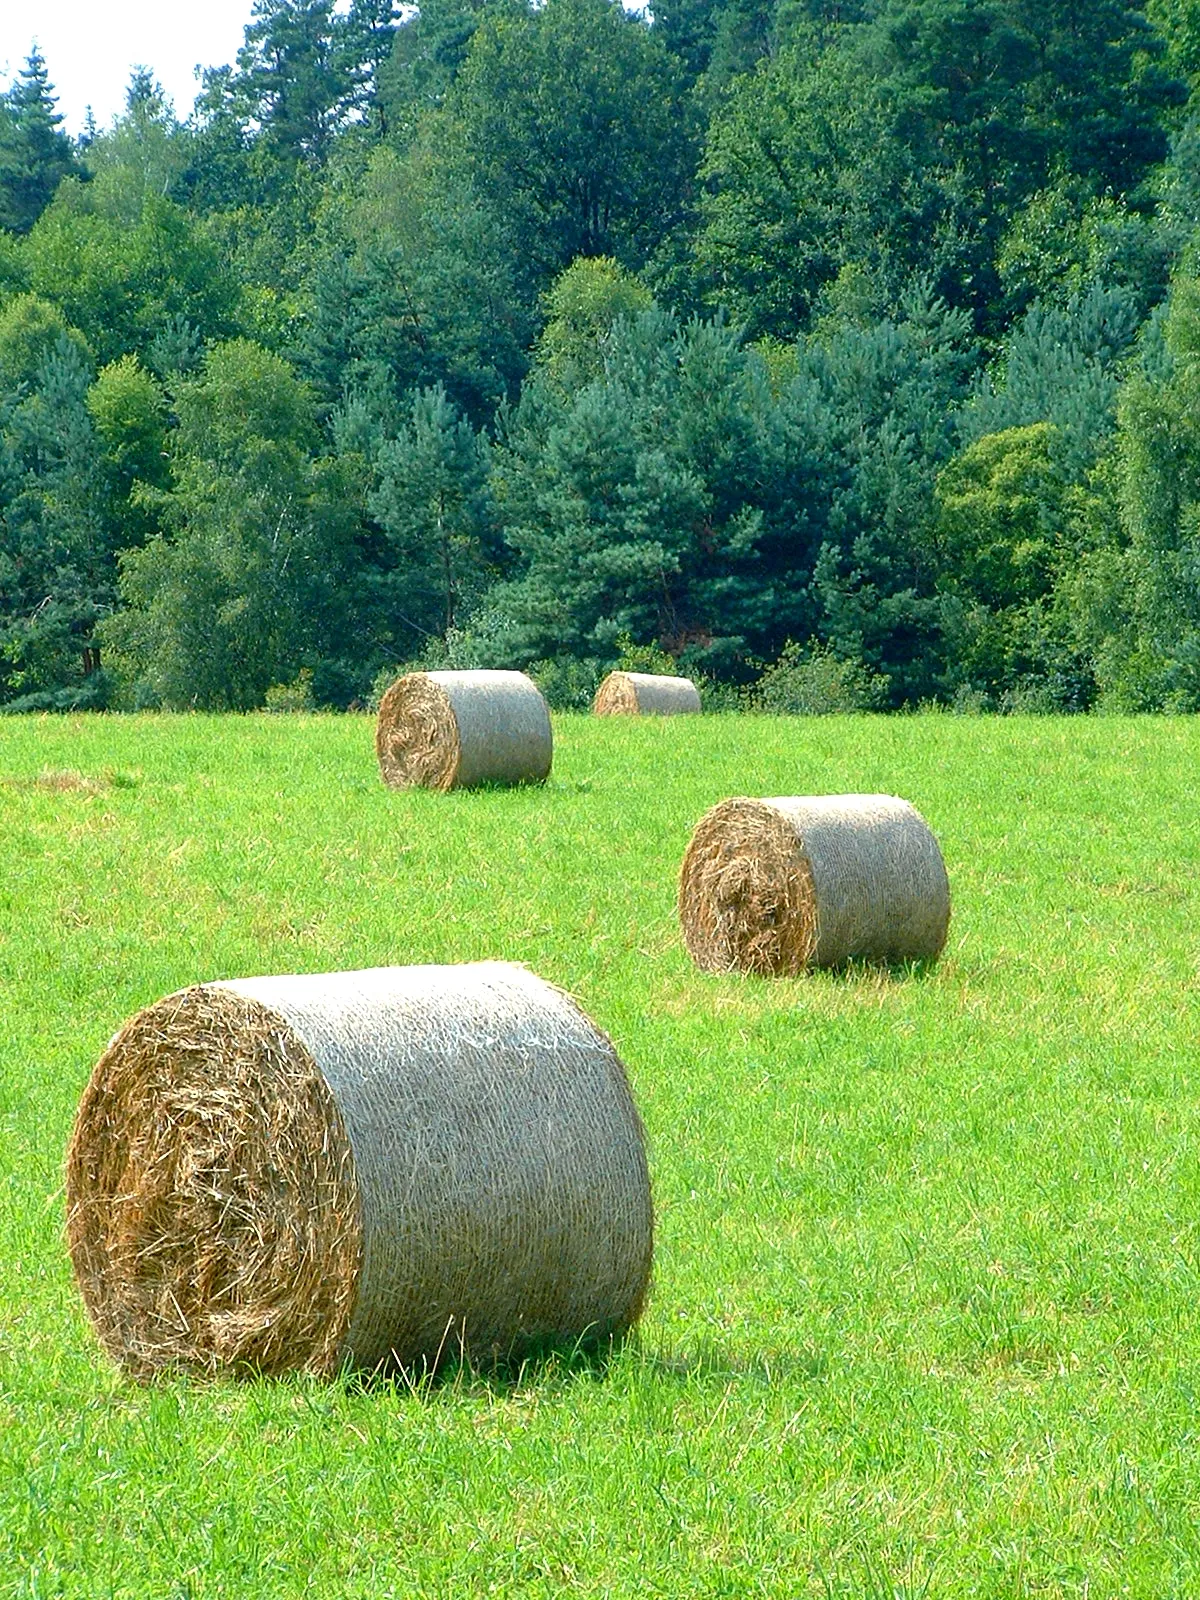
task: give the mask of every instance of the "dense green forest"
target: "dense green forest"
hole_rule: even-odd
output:
[[[390,0],[258,0],[236,63],[207,70],[194,112],[181,122],[148,72],[136,72],[114,125],[67,138],[47,65],[35,51],[0,98],[0,709],[365,704],[379,676],[401,664],[529,667],[555,704],[581,703],[614,660],[676,661],[722,696],[783,708],[1200,709],[1200,0],[655,0],[652,20],[605,0],[431,0],[395,13]]]

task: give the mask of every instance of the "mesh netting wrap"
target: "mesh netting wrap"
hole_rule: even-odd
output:
[[[688,678],[631,672],[613,671],[601,682],[593,702],[593,712],[597,715],[670,715],[701,712],[701,699],[695,684]]]
[[[534,683],[523,672],[476,670],[407,673],[390,686],[381,700],[376,727],[376,748],[383,780],[395,788],[421,787],[446,790],[493,782],[511,784],[542,782],[548,776],[552,761],[552,734],[548,706]]]
[[[489,1362],[560,1341],[602,1342],[625,1332],[640,1315],[652,1264],[652,1212],[642,1129],[622,1064],[609,1041],[565,994],[518,965],[481,963],[248,979],[195,986],[165,998],[134,1016],[111,1041],[82,1096],[67,1161],[68,1236],[72,1261],[89,1315],[106,1351],[135,1377],[166,1370],[333,1374],[345,1367],[432,1366],[447,1353]]]
[[[717,804],[698,823],[681,864],[679,912],[686,947],[702,970],[794,974],[812,966],[835,967],[856,958],[880,963],[936,959],[945,944],[950,914],[949,885],[939,845],[925,821],[907,801],[883,794],[755,799],[737,797]]]

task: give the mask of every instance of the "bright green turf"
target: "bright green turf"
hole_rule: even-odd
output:
[[[1200,722],[984,719],[558,719],[554,775],[543,791],[394,795],[377,781],[367,718],[0,720],[0,1596],[172,1597],[763,1596],[1193,1596],[1200,1592],[1200,997],[1197,984]],[[295,1383],[135,1388],[107,1368],[87,1332],[62,1245],[61,1159],[77,1097],[106,1038],[131,1011],[181,985],[222,975],[509,957],[570,988],[623,1053],[648,1127],[658,1216],[655,1292],[642,1330],[601,1375],[554,1362],[507,1385],[464,1375],[422,1392]],[[784,982],[700,976],[683,953],[672,909],[676,868],[694,820],[722,796],[890,790],[916,802],[942,841],[956,907],[945,958],[930,973],[826,975]],[[96,792],[30,785],[41,772],[73,770],[96,781]]]

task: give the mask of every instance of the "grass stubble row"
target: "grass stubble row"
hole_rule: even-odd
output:
[[[68,1244],[85,1305],[103,1349],[129,1374],[144,1379],[164,1371],[331,1375],[345,1369],[433,1368],[449,1353],[486,1363],[562,1343],[602,1344],[622,1337],[640,1316],[650,1279],[654,1225],[642,1126],[617,1051],[569,997],[518,965],[489,962],[238,980],[197,985],[150,1005],[124,1025],[97,1063],[79,1106],[67,1161]],[[698,823],[680,870],[679,911],[686,945],[701,970],[781,974],[863,958],[884,963],[935,959],[945,942],[950,908],[945,868],[934,835],[908,802],[880,794],[723,801]],[[408,673],[383,696],[376,731],[381,774],[390,786],[447,788],[485,781],[541,781],[551,766],[549,718],[538,690],[522,673]]]

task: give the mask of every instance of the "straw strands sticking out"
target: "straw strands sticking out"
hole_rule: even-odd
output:
[[[593,712],[597,715],[670,715],[701,712],[700,694],[691,679],[672,676],[615,671],[608,674],[599,686],[593,702]]]
[[[621,1062],[610,1043],[566,995],[518,965],[481,963],[253,979],[199,985],[165,998],[133,1017],[108,1045],[81,1099],[67,1162],[68,1235],[72,1261],[89,1315],[105,1351],[135,1377],[170,1370],[332,1374],[345,1367],[432,1366],[446,1353],[490,1361],[558,1341],[602,1341],[625,1332],[640,1315],[651,1266],[652,1216],[642,1129]]]
[[[382,777],[390,787],[405,788],[417,786],[442,790],[494,782],[511,784],[543,781],[551,771],[552,735],[548,708],[538,689],[526,675],[515,671],[480,671],[410,672],[391,685],[381,700],[376,727],[376,747]]]
[[[686,946],[701,969],[714,972],[736,970],[768,974],[795,974],[811,966],[834,967],[854,958],[882,962],[936,959],[945,942],[950,914],[949,886],[938,842],[918,812],[904,800],[882,794],[725,800],[708,812],[697,825],[682,862],[679,890],[679,913]]]

